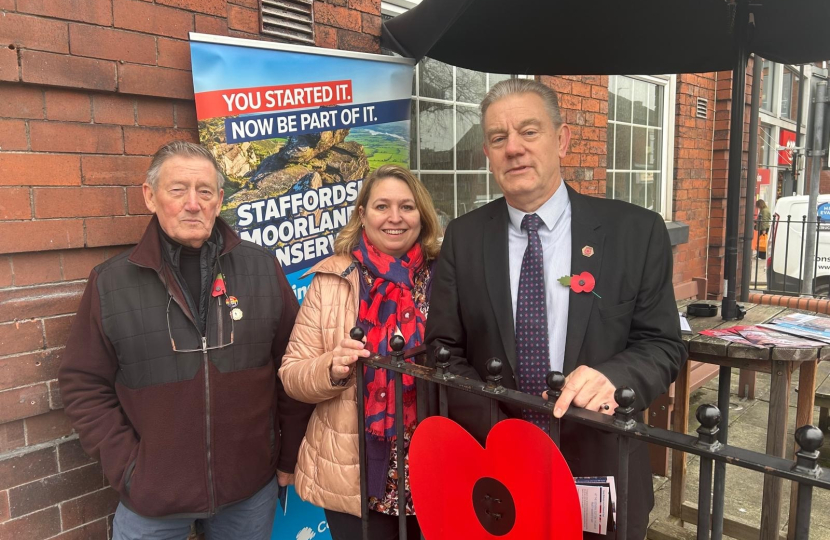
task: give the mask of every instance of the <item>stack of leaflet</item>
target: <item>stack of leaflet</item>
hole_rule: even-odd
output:
[[[727,328],[700,331],[700,334],[718,338],[756,348],[769,348],[773,347],[794,348],[813,348],[825,346],[824,342],[785,332],[783,328],[777,325],[757,325],[753,326],[735,326]]]
[[[820,341],[824,343],[830,343],[830,317],[797,313],[793,313],[779,318],[773,319],[770,324],[760,325],[793,335],[804,337]]]
[[[575,477],[576,486],[582,510],[583,531],[587,533],[604,534],[615,530],[616,516],[616,491],[613,477]]]

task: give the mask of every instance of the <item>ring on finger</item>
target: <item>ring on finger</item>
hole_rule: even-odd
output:
[[[611,410],[610,409],[610,405],[606,403],[604,403],[600,405],[600,410],[605,411]]]

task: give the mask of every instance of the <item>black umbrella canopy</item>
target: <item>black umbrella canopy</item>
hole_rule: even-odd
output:
[[[382,42],[385,47],[418,60],[427,56],[455,66],[496,73],[566,75],[691,73],[734,69],[737,60],[733,25],[735,6],[731,0],[423,0],[417,7],[383,24]],[[800,64],[830,59],[830,0],[753,0],[750,7],[755,23],[748,33],[747,50],[769,60],[787,64]]]

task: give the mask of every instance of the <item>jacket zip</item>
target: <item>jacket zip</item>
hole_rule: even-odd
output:
[[[215,512],[215,493],[212,475],[211,450],[211,431],[210,408],[209,366],[209,359],[207,351],[207,340],[205,336],[202,337],[205,389],[206,446],[207,469],[209,489],[209,507],[208,512],[211,517]]]
[[[202,340],[205,377],[206,434],[206,451],[208,471],[209,495],[209,515],[214,515],[215,511],[215,489],[212,474],[211,443],[210,395],[209,380],[209,360],[207,350],[207,337],[203,335]],[[216,301],[216,307],[218,326],[218,346],[223,345],[223,320],[221,312],[221,301],[217,296]],[[205,332],[209,332],[210,309],[208,309],[206,319]],[[217,267],[221,273],[221,266],[219,263],[219,256],[217,256],[217,262],[212,275],[214,275]],[[208,299],[213,297],[209,294]]]
[[[206,452],[208,481],[209,485],[209,503],[208,514],[212,517],[215,513],[215,490],[212,476],[211,449],[210,439],[211,435],[210,406],[209,375],[209,359],[207,349],[207,340],[206,336],[202,334],[193,318],[186,315],[190,312],[189,307],[182,305],[175,295],[171,295],[174,301],[179,307],[194,326],[201,339],[202,346],[205,384]],[[169,291],[169,287],[161,271],[157,273],[164,287]],[[210,310],[208,310],[206,320],[205,331],[207,332],[209,328],[209,322]],[[220,345],[222,342],[222,336],[221,331],[222,319],[220,315],[219,319],[220,331]],[[221,306],[217,304],[217,310],[221,315]],[[136,264],[136,266],[147,268],[147,266]],[[217,256],[217,266],[219,259],[221,255]],[[209,294],[208,298],[212,298]]]

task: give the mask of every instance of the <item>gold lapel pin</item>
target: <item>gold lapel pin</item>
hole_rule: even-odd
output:
[[[594,250],[593,247],[585,245],[582,249],[582,255],[586,257],[590,257],[594,254]]]

